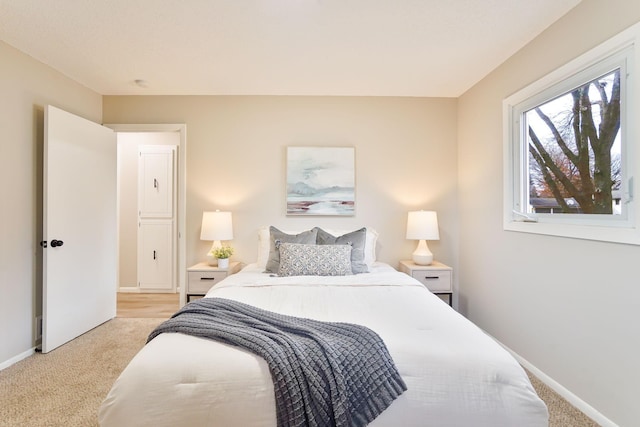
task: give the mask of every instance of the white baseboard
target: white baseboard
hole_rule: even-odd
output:
[[[0,363],[0,370],[1,370],[5,369],[14,364],[34,354],[35,354],[35,347],[34,347],[30,349],[5,361]]]
[[[119,287],[117,292],[122,293],[179,293],[179,287],[176,289],[142,289],[136,286],[123,286]]]
[[[561,396],[571,404],[597,423],[602,427],[620,427],[593,407],[547,375],[525,359],[497,340],[493,336],[492,338],[513,355],[517,361],[545,384]]]

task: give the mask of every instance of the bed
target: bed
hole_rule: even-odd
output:
[[[414,279],[386,264],[373,261],[375,255],[363,255],[367,273],[334,276],[304,275],[281,276],[265,272],[266,256],[258,254],[258,263],[249,264],[238,273],[230,276],[209,291],[205,298],[224,298],[281,314],[331,322],[346,322],[365,326],[376,332],[384,342],[407,388],[394,402],[369,425],[376,427],[407,426],[460,426],[489,427],[504,426],[537,427],[548,426],[548,409],[535,392],[522,368],[506,350]],[[99,422],[102,427],[127,426],[178,426],[271,427],[277,425],[273,382],[265,360],[249,352],[227,344],[177,333],[163,333],[154,338],[137,354],[115,382],[99,411]]]

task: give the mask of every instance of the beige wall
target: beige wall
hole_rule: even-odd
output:
[[[91,91],[0,41],[0,128],[3,133],[0,143],[0,199],[2,203],[0,219],[0,365],[27,353],[34,347],[34,317],[41,312],[42,293],[37,284],[41,283],[41,250],[38,243],[41,239],[42,181],[42,143],[45,105],[50,104],[99,123],[102,115],[101,95]]]
[[[640,247],[502,231],[502,100],[511,94],[634,23],[640,20],[640,1],[613,1],[584,0],[581,4],[459,99],[459,188],[460,232],[459,281],[461,310],[474,322],[610,420],[621,426],[637,425],[640,415],[637,399],[640,394],[640,370],[637,362],[640,351]]]
[[[333,228],[354,229],[363,225],[373,227],[380,232],[379,258],[394,265],[401,259],[409,257],[416,243],[404,238],[407,211],[414,209],[436,209],[440,215],[441,241],[430,244],[438,259],[455,266],[457,233],[456,182],[456,99],[337,97],[250,97],[182,96],[170,97],[104,96],[104,121],[110,123],[186,123],[187,130],[187,265],[202,261],[211,243],[199,241],[201,217],[203,210],[221,209],[233,211],[235,259],[245,262],[256,261],[258,227],[272,224],[287,229],[300,229],[320,224]],[[285,167],[286,147],[294,145],[354,146],[356,150],[356,215],[352,217],[286,217],[285,212]]]

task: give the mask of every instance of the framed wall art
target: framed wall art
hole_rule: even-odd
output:
[[[287,172],[286,180],[287,184],[286,211],[287,215],[308,215],[353,216],[355,211],[355,147],[287,147]]]

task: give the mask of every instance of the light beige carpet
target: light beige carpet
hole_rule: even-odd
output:
[[[115,318],[47,354],[36,354],[15,364],[0,372],[0,427],[88,427],[97,426],[97,410],[116,378],[145,342],[148,334],[165,319],[141,318]]]
[[[141,318],[116,318],[90,331],[76,339],[47,354],[37,354],[21,361],[0,372],[0,427],[97,427],[97,410],[118,375],[142,346],[151,330],[165,319]],[[550,427],[591,427],[597,425],[533,376],[532,382],[541,398],[546,402],[550,412]]]
[[[539,396],[546,404],[549,410],[549,427],[598,427],[599,425],[584,414],[571,405],[563,398],[543,383],[537,378],[527,371],[532,384]]]

